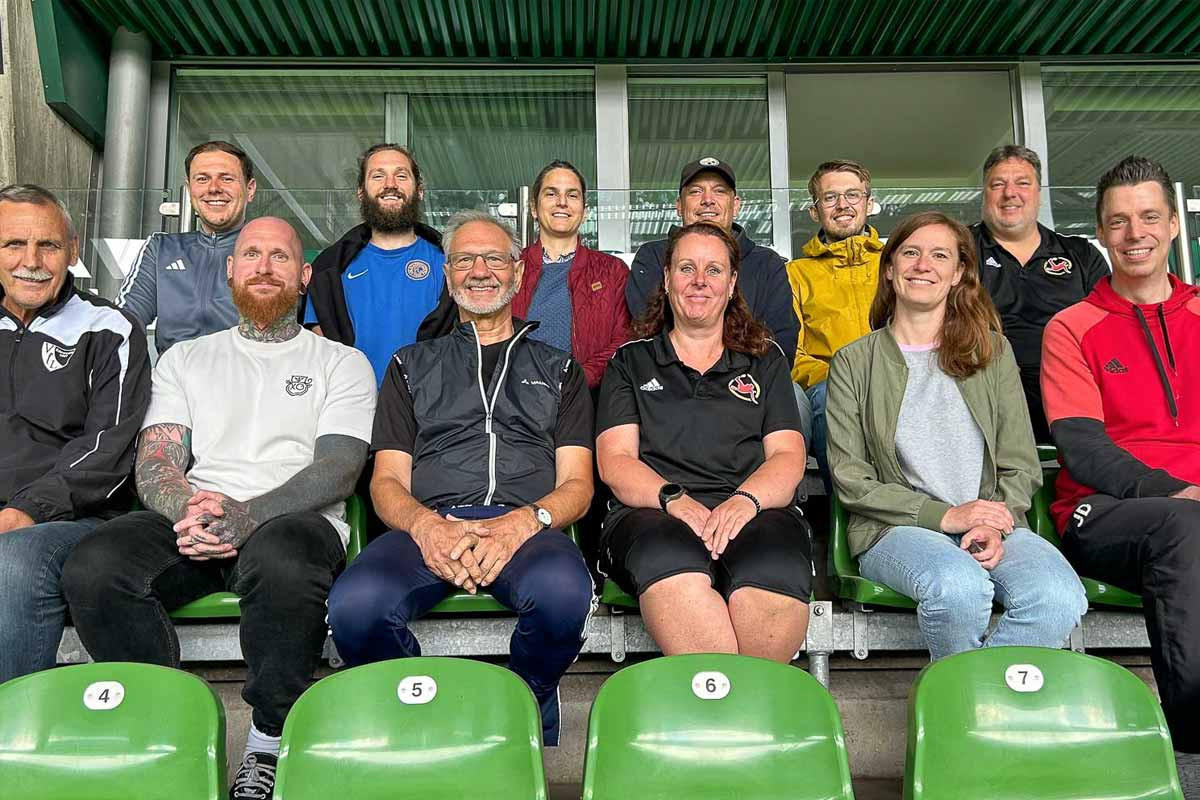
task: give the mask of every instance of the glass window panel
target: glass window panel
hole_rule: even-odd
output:
[[[633,249],[648,241],[665,237],[670,226],[679,222],[675,208],[681,167],[703,156],[714,156],[733,166],[743,204],[737,219],[753,240],[769,246],[772,240],[769,136],[766,76],[717,77],[693,76],[689,77],[632,77],[628,79],[631,236]]]
[[[595,179],[595,102],[591,71],[250,70],[181,69],[175,75],[173,132],[170,171],[172,187],[183,183],[182,160],[189,148],[206,139],[227,139],[245,148],[255,162],[259,195],[251,208],[252,216],[277,215],[289,220],[300,231],[307,249],[320,249],[360,221],[356,196],[356,158],[368,146],[388,139],[411,144],[427,184],[425,206],[427,221],[438,227],[453,211],[468,207],[513,210],[519,186],[531,184],[540,168],[555,158],[573,162],[592,186]],[[594,222],[584,229],[585,239],[594,237]]]
[[[1008,71],[878,73],[788,74],[786,81],[789,134],[789,167],[793,252],[797,254],[818,228],[809,215],[808,179],[821,162],[843,158],[858,161],[870,170],[879,211],[869,221],[885,236],[903,216],[936,208],[968,223],[979,220],[981,165],[992,148],[1014,141],[1011,86]]]
[[[1163,162],[1173,180],[1183,182],[1190,197],[1200,196],[1200,70],[1175,67],[1046,67],[1042,74],[1047,133],[1056,228],[1083,235],[1094,235],[1094,188],[1101,174],[1127,155],[1137,154]]]

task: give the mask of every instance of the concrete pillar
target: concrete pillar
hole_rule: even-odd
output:
[[[146,173],[147,140],[151,78],[151,44],[147,35],[119,27],[114,35],[110,57],[100,218],[100,235],[104,238],[140,238],[142,234],[143,181]],[[100,269],[96,279],[100,295],[112,298],[119,287],[122,276],[112,274],[108,269]]]

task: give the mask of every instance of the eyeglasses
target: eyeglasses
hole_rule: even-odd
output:
[[[821,195],[818,200],[822,206],[827,208],[836,206],[839,199],[844,197],[847,203],[852,206],[856,206],[863,202],[869,193],[858,189],[852,189],[844,192],[828,192]]]
[[[485,253],[479,253],[457,252],[448,254],[447,262],[454,271],[467,271],[473,267],[477,259],[483,259],[487,268],[492,271],[502,271],[511,268],[513,261],[509,254],[494,251]]]

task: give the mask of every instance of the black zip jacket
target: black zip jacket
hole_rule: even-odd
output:
[[[150,399],[150,367],[145,336],[134,316],[103,299],[75,289],[70,274],[55,302],[41,309],[26,327],[0,306],[0,482],[0,506],[20,509],[37,523],[119,514],[129,509],[134,444]]]
[[[308,288],[308,302],[314,309],[322,334],[327,338],[349,346],[354,346],[355,334],[346,301],[341,276],[348,266],[370,241],[372,229],[365,223],[361,223],[350,230],[340,239],[321,252],[312,264],[313,272]],[[441,248],[441,236],[438,231],[422,223],[417,223],[414,230],[417,236]],[[442,303],[449,303],[449,294],[443,286]],[[299,319],[303,321],[306,304],[300,304]],[[420,331],[426,329],[423,322],[417,338],[429,338],[421,335]]]
[[[412,449],[412,495],[428,507],[499,504],[517,507],[535,502],[556,488],[556,448],[565,443],[558,440],[560,408],[572,408],[564,396],[564,387],[572,382],[576,389],[576,411],[587,416],[582,425],[589,441],[568,443],[590,445],[590,402],[579,402],[577,397],[587,397],[581,369],[567,353],[527,337],[537,323],[514,320],[515,332],[485,386],[482,373],[482,354],[473,323],[460,324],[450,335],[409,345],[398,350],[387,371],[377,412],[376,431],[380,429],[378,415],[388,415],[398,381],[402,381],[411,398],[413,415],[418,423]],[[376,437],[372,449],[390,449],[389,444]]]
[[[772,337],[787,355],[789,371],[796,351],[800,328],[792,300],[792,290],[787,275],[784,259],[770,248],[759,245],[749,238],[741,226],[733,224],[732,233],[739,246],[741,260],[737,284],[752,314],[770,330]],[[626,287],[626,299],[631,318],[636,319],[644,313],[650,297],[662,283],[667,239],[646,242],[637,250]]]

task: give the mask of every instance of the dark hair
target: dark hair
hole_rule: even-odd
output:
[[[245,151],[236,145],[223,140],[214,140],[199,144],[191,149],[184,159],[185,177],[190,179],[190,169],[192,162],[197,155],[209,152],[222,152],[232,155],[238,159],[243,173],[243,177],[246,183],[254,178],[254,170],[252,162]]]
[[[886,273],[896,252],[919,229],[933,225],[941,225],[950,229],[955,236],[962,278],[949,292],[939,340],[939,365],[946,374],[956,378],[966,378],[988,365],[997,353],[992,333],[1001,333],[1001,322],[993,304],[980,282],[974,237],[963,224],[941,212],[931,211],[912,215],[903,219],[892,232],[881,254],[877,289],[869,314],[871,328],[875,330],[885,327],[893,317],[897,303],[896,293]]]
[[[1172,216],[1177,216],[1178,212],[1173,184],[1169,175],[1161,163],[1142,157],[1131,155],[1122,160],[1102,175],[1096,187],[1096,216],[1098,224],[1102,224],[1102,209],[1105,193],[1111,188],[1118,186],[1128,186],[1146,182],[1153,182],[1159,184],[1163,191]]]
[[[993,167],[1002,162],[1013,159],[1024,161],[1034,169],[1037,181],[1040,185],[1042,172],[1040,159],[1036,152],[1029,148],[1021,145],[1010,144],[1000,146],[992,150],[987,157],[983,166],[983,175],[985,179],[988,173]]]
[[[380,143],[370,147],[361,154],[358,159],[358,179],[357,188],[364,189],[368,161],[374,154],[385,151],[395,151],[407,157],[410,162],[414,179],[418,190],[422,189],[424,185],[419,166],[411,150],[404,146],[392,143]]]
[[[824,175],[835,172],[848,172],[853,174],[866,185],[866,189],[869,195],[871,188],[871,176],[869,170],[864,166],[856,161],[845,159],[840,159],[821,163],[808,181],[809,192],[815,203],[818,199],[818,193],[820,180]]]
[[[552,161],[548,164],[538,173],[532,186],[531,200],[535,202],[539,195],[544,181],[549,172],[555,169],[563,169],[568,170],[574,174],[579,181],[584,202],[586,206],[586,180],[580,171],[572,164],[564,160],[556,160]]]
[[[76,239],[76,230],[70,213],[63,202],[52,192],[40,186],[31,184],[11,184],[0,189],[0,203],[7,202],[45,206],[53,206],[60,212],[64,220],[68,240]]]
[[[735,283],[734,291],[725,309],[724,318],[723,343],[726,348],[756,356],[764,355],[770,345],[770,331],[752,315],[739,287]],[[740,268],[740,250],[737,242],[726,230],[707,222],[698,222],[685,226],[674,228],[669,235],[664,261],[665,269],[670,270],[679,242],[687,235],[700,235],[718,238],[724,244],[729,256],[731,274],[736,277]],[[667,299],[664,280],[650,297],[644,314],[631,324],[632,338],[650,338],[674,326],[673,312]]]

